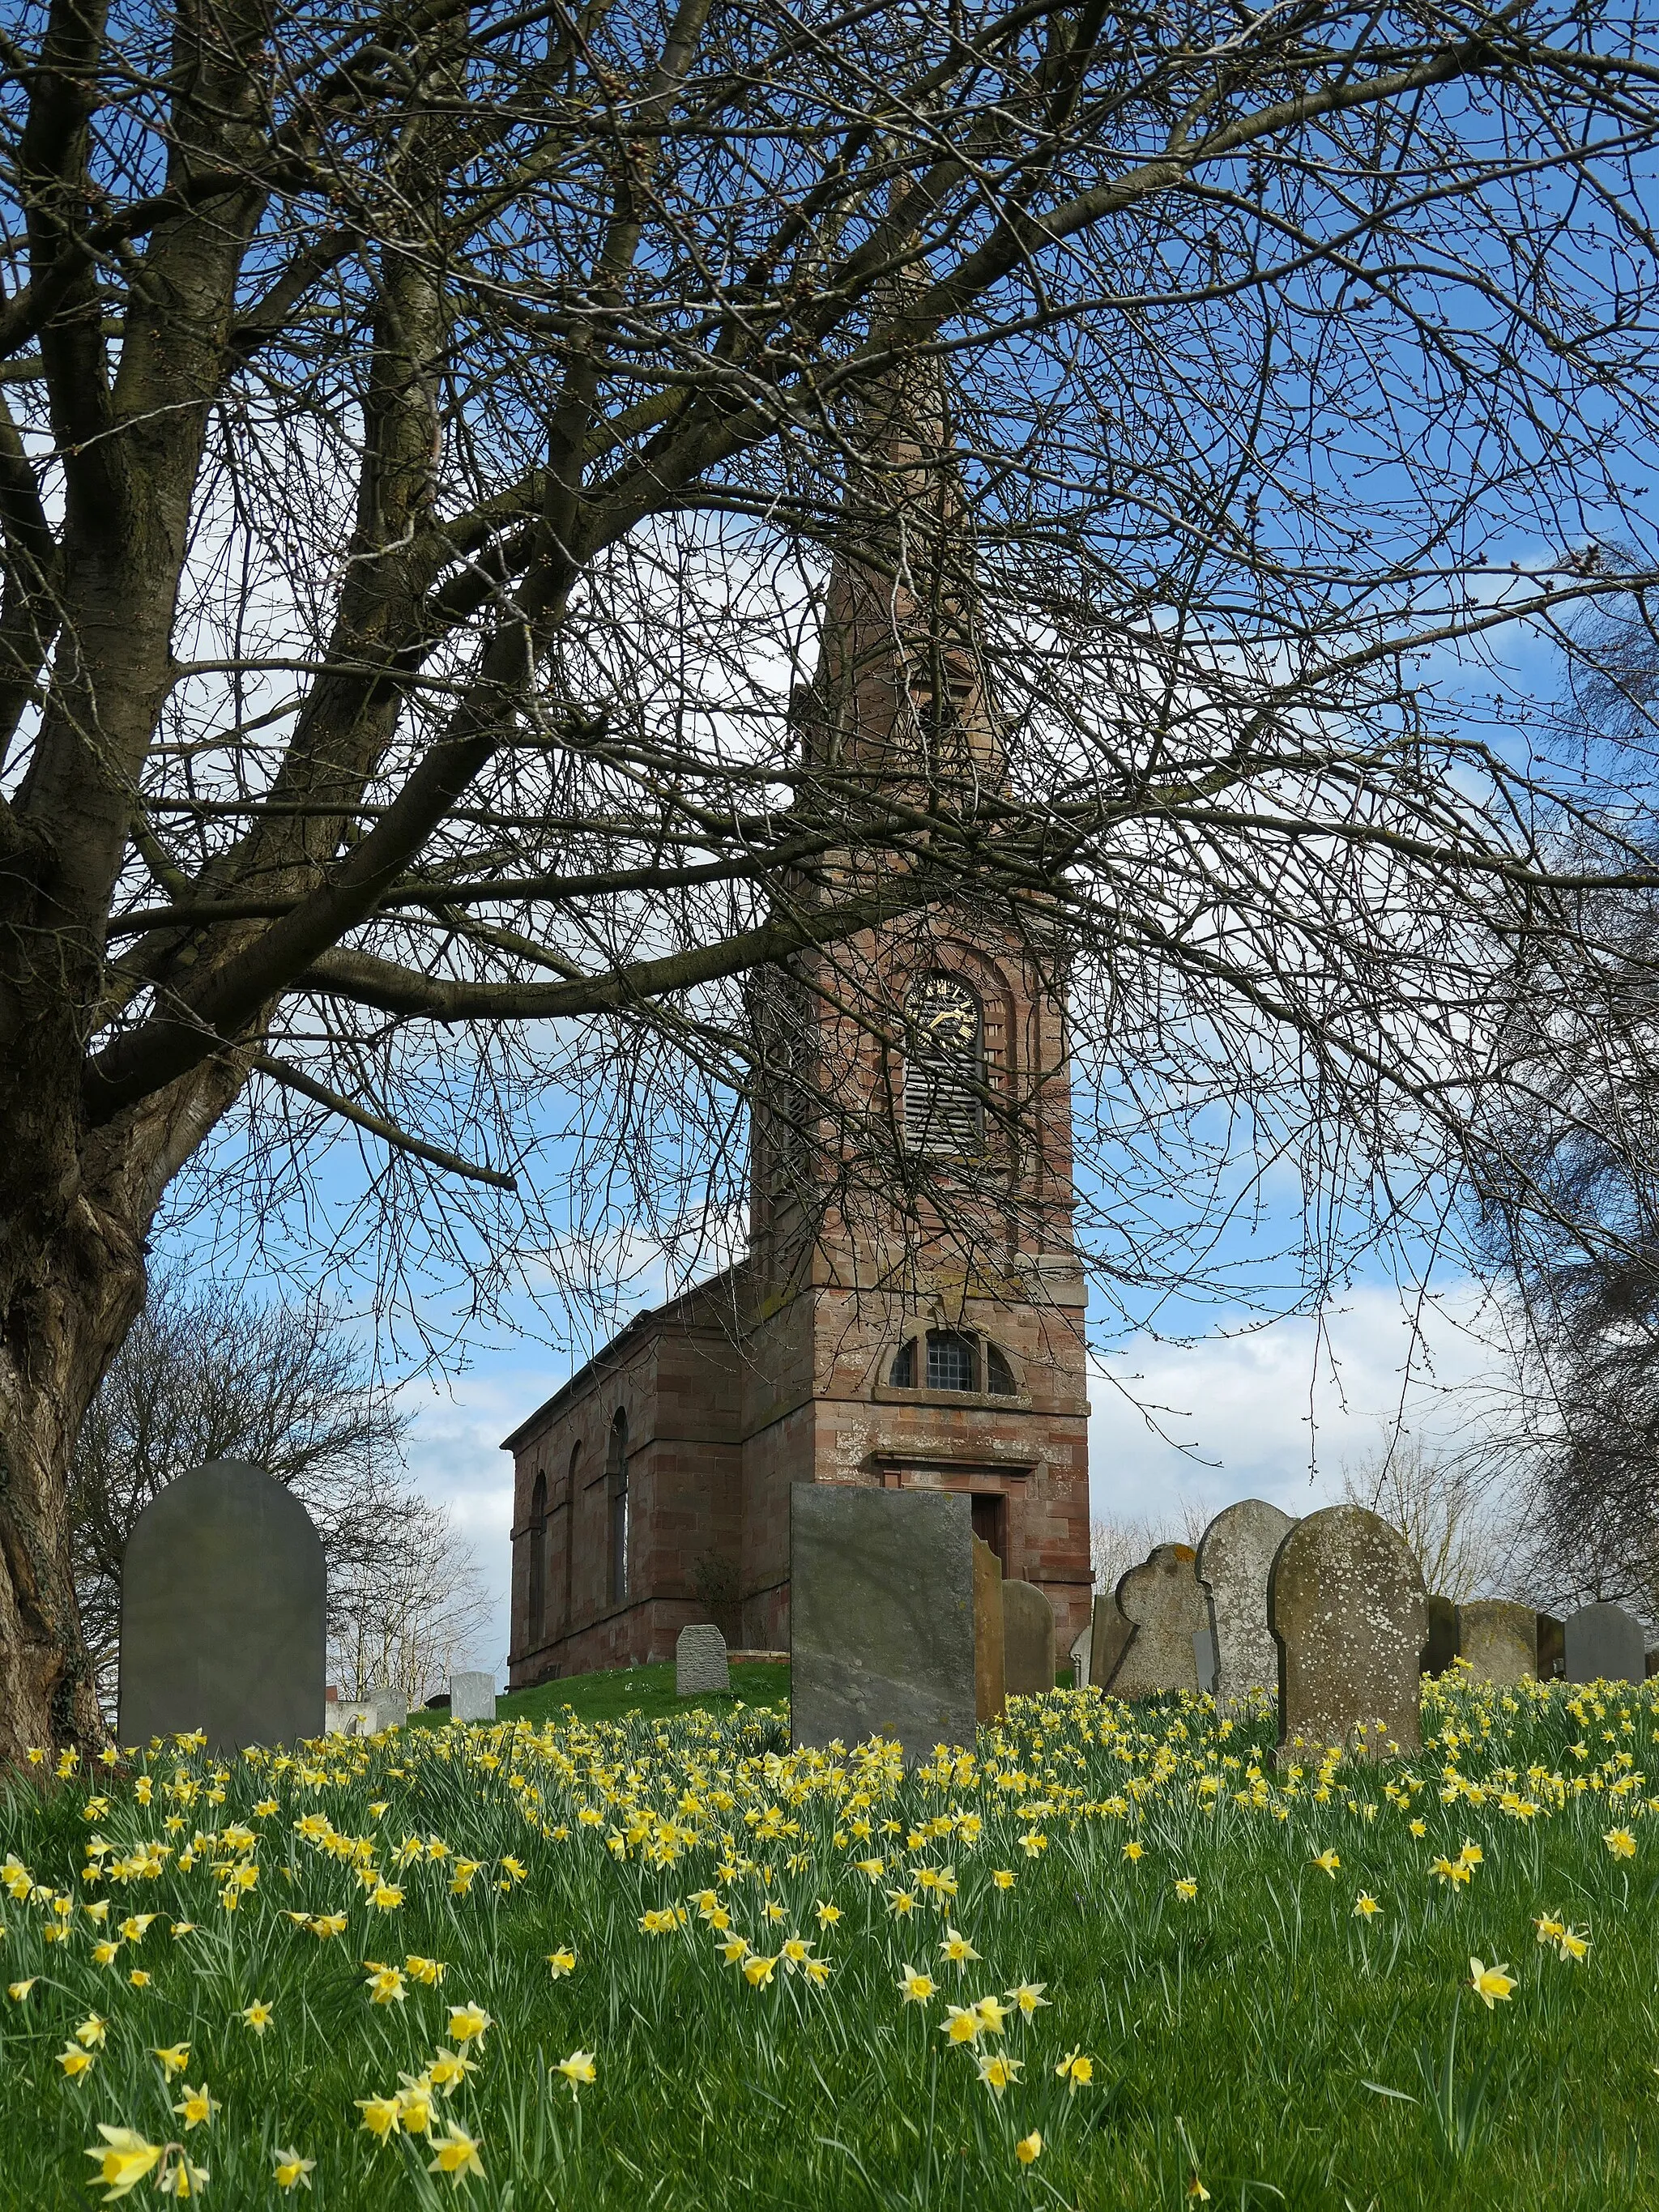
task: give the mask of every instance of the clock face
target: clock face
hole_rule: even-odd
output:
[[[977,1042],[980,1025],[979,1006],[971,991],[955,979],[943,975],[924,978],[913,998],[913,1022],[921,1042],[945,1052],[958,1053],[970,1050]]]

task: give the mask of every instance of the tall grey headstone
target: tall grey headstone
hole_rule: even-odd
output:
[[[1133,1632],[1133,1626],[1120,1613],[1115,1592],[1097,1595],[1093,1604],[1089,1641],[1088,1680],[1091,1686],[1108,1690]]]
[[[289,1488],[252,1464],[221,1460],[191,1470],[167,1486],[140,1514],[127,1541],[123,1565],[118,1681],[118,1735],[128,1742],[203,1729],[212,1750],[228,1755],[252,1743],[276,1745],[324,1734],[326,1580],[323,1546],[305,1508]]]
[[[1085,1626],[1073,1639],[1069,1653],[1073,1686],[1079,1689],[1086,1686],[1089,1679],[1090,1663],[1091,1629]]]
[[[1002,1583],[1006,1692],[1009,1694],[1048,1694],[1054,1687],[1055,1623],[1052,1605],[1040,1588],[1022,1580],[1005,1579]]]
[[[690,1624],[681,1630],[676,1644],[676,1694],[682,1698],[704,1694],[729,1692],[731,1687],[727,1650],[723,1634],[716,1625]]]
[[[492,1723],[495,1720],[495,1682],[492,1674],[477,1671],[461,1671],[452,1675],[450,1689],[450,1714],[453,1720],[471,1723]]]
[[[1215,1694],[1218,1703],[1233,1703],[1255,1692],[1277,1694],[1278,1653],[1267,1621],[1267,1583],[1273,1557],[1295,1522],[1293,1516],[1266,1501],[1249,1498],[1223,1510],[1207,1525],[1198,1545],[1195,1573],[1207,1596],[1215,1657]]]
[[[1376,1514],[1356,1505],[1322,1509],[1298,1522],[1285,1538],[1274,1559],[1268,1586],[1269,1621],[1280,1654],[1279,1760],[1289,1764],[1316,1758],[1322,1747],[1340,1745],[1368,1759],[1414,1753],[1420,1748],[1420,1656],[1427,1632],[1427,1611],[1421,1571],[1404,1538]]]
[[[1201,1693],[1215,1697],[1217,1687],[1216,1641],[1212,1630],[1206,1628],[1194,1632],[1193,1639],[1198,1688]]]
[[[924,1758],[939,1743],[971,1747],[976,1737],[971,1501],[966,1493],[799,1482],[792,1486],[790,1622],[792,1741],[796,1748],[862,1741],[878,1734],[898,1740],[908,1761]]]
[[[1133,1631],[1109,1686],[1115,1696],[1127,1699],[1165,1691],[1198,1692],[1198,1679],[1194,1636],[1209,1626],[1208,1605],[1194,1571],[1194,1550],[1187,1545],[1166,1544],[1155,1547],[1144,1564],[1127,1571],[1118,1582],[1116,1606]]]
[[[1578,1684],[1602,1679],[1613,1681],[1640,1682],[1645,1679],[1644,1634],[1639,1623],[1616,1603],[1601,1602],[1583,1607],[1567,1618],[1564,1625],[1565,1680]]]
[[[1533,1609],[1520,1603],[1501,1600],[1475,1600],[1460,1606],[1460,1653],[1475,1679],[1503,1686],[1538,1676],[1538,1616]]]

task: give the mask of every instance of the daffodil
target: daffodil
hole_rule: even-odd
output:
[[[984,2025],[975,2008],[947,2004],[945,2019],[939,2030],[951,2045],[976,2042]]]
[[[1003,1892],[1011,1891],[1016,1885],[1017,1876],[1012,1869],[1000,1868],[993,1870],[991,1878],[994,1887]]]
[[[76,2041],[88,2051],[104,2046],[106,2039],[106,2022],[95,2013],[90,2013],[72,2032]]]
[[[1382,1909],[1377,1900],[1369,1893],[1361,1890],[1357,1898],[1353,1908],[1353,1916],[1367,1919],[1377,1914]]]
[[[94,2179],[107,2185],[103,2202],[109,2203],[124,2197],[154,2170],[162,2156],[162,2147],[149,2142],[133,2129],[100,2124],[97,2130],[104,2140],[102,2146],[90,2148],[84,2154],[99,2166]]]
[[[273,2009],[269,2002],[262,1999],[256,1999],[242,2010],[240,2016],[245,2025],[253,2033],[263,2036],[273,2016]]]
[[[552,2069],[568,2082],[574,2096],[577,2094],[581,2085],[592,2085],[597,2077],[595,2053],[578,2048]]]
[[[743,1961],[742,1972],[750,1986],[757,1989],[765,1987],[771,1982],[777,1962],[777,1957],[751,1954]]]
[[[897,1986],[905,2002],[925,2002],[935,1995],[937,1985],[930,1975],[906,1963]]]
[[[1049,2004],[1045,1996],[1046,1984],[1023,1982],[1006,1992],[1010,2002],[1029,2021],[1037,2009]]]
[[[1023,2069],[1023,2062],[1004,2051],[992,2054],[976,2054],[976,2063],[979,2079],[1000,2098],[1008,2087],[1017,2082]]]
[[[212,2099],[205,2081],[200,2087],[192,2088],[187,2082],[183,2085],[182,2100],[171,2108],[181,2119],[186,2132],[199,2125],[209,2124],[221,2108],[218,2100]]]
[[[1004,2004],[994,1995],[988,1995],[976,2001],[973,2008],[985,2033],[1000,2035],[1003,2033],[1006,2021],[1012,2008]]]
[[[88,2072],[95,2063],[95,2053],[92,2051],[72,2043],[67,2043],[56,2059],[68,2078],[75,2080]]]
[[[1073,2094],[1080,2087],[1089,2086],[1093,2081],[1094,2063],[1091,2057],[1075,2047],[1054,2065],[1055,2076],[1066,2080],[1069,2094]]]
[[[399,2123],[404,2132],[415,2135],[427,2132],[431,2122],[434,2084],[427,2073],[415,2077],[403,2072],[399,2076],[400,2087],[396,2094]]]
[[[967,1964],[979,1960],[980,1955],[969,1941],[953,1927],[948,1924],[939,1947],[942,1957],[949,1963],[957,1966],[959,1972],[964,1969]]]
[[[1028,2135],[1019,2139],[1015,2145],[1015,2155],[1022,2165],[1030,2166],[1041,2156],[1043,2148],[1043,2139],[1040,2132],[1034,2130]]]
[[[1498,2001],[1508,2001],[1516,1984],[1505,1965],[1485,1966],[1480,1959],[1472,1956],[1469,1961],[1471,1986],[1491,2011]]]
[[[396,2097],[372,2096],[355,2100],[363,2115],[362,2127],[383,2142],[398,2129],[400,2108]]]
[[[475,2039],[482,2051],[487,2030],[492,2024],[490,2015],[475,2002],[469,2002],[466,2005],[450,2008],[447,2033],[452,2041],[462,2046]]]
[[[1121,1855],[1124,1859],[1133,1863],[1139,1861],[1144,1855],[1144,1847],[1137,1841],[1131,1840],[1123,1845]]]
[[[180,2148],[156,2174],[155,2186],[161,2193],[181,2199],[200,2195],[210,2179],[208,2168],[192,2163]]]
[[[309,2178],[315,2166],[315,2160],[303,2157],[294,2149],[277,2147],[274,2153],[275,2161],[272,2178],[278,2188],[286,2191],[301,2185],[309,2191],[313,2185]]]
[[[165,2080],[169,2081],[189,2064],[191,2045],[186,2043],[180,2043],[174,2045],[154,2048],[151,2054],[161,2063]]]
[[[439,1960],[417,1954],[405,1954],[404,1970],[410,1980],[427,1986],[435,1986],[441,1983],[447,1972],[447,1966]]]
[[[1333,1879],[1342,1863],[1335,1849],[1328,1848],[1312,1857],[1311,1865]]]
[[[1634,1856],[1636,1852],[1636,1839],[1630,1830],[1621,1827],[1615,1827],[1605,1832],[1602,1839],[1608,1851],[1615,1857],[1627,1859]]]
[[[451,2122],[447,2136],[432,2138],[433,2157],[428,2161],[428,2171],[447,2175],[457,2188],[469,2175],[484,2177],[484,2169],[478,2154],[481,2143]]]
[[[1191,1902],[1197,1895],[1198,1883],[1194,1878],[1185,1877],[1177,1880],[1174,1884],[1174,1892],[1178,1899],[1184,1902]]]
[[[552,1978],[556,1980],[574,1972],[577,1961],[575,1951],[568,1946],[562,1946],[546,1955]]]
[[[8,1995],[12,2002],[20,2002],[25,2001],[39,1978],[37,1975],[8,1984]]]

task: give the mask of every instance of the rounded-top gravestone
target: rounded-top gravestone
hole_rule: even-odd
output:
[[[322,1543],[303,1505],[286,1486],[252,1464],[221,1460],[192,1470],[167,1486],[140,1514],[126,1544],[122,1576],[118,1735],[125,1742],[202,1729],[212,1750],[228,1754],[254,1742],[270,1745],[321,1735],[325,1724],[326,1574]]]
[[[1582,1684],[1597,1680],[1642,1682],[1645,1675],[1644,1638],[1641,1624],[1616,1603],[1597,1602],[1583,1607],[1567,1618],[1564,1625],[1565,1680]]]
[[[1278,1550],[1268,1581],[1268,1611],[1280,1658],[1279,1760],[1314,1760],[1326,1747],[1344,1746],[1362,1757],[1383,1757],[1420,1749],[1420,1655],[1428,1630],[1427,1607],[1421,1571],[1403,1537],[1376,1515],[1356,1505],[1322,1509],[1297,1522]]]
[[[676,1643],[676,1695],[682,1698],[713,1693],[726,1694],[731,1688],[727,1647],[719,1626],[710,1623],[693,1623],[681,1629]]]
[[[1053,1607],[1041,1588],[1019,1579],[1003,1579],[1001,1589],[1003,1612],[1006,1692],[1010,1694],[1048,1694],[1055,1687],[1055,1625]]]
[[[1194,1571],[1207,1596],[1213,1636],[1214,1692],[1218,1703],[1231,1703],[1256,1691],[1275,1695],[1278,1688],[1278,1653],[1267,1622],[1267,1582],[1273,1558],[1295,1522],[1293,1516],[1264,1500],[1243,1499],[1218,1514],[1205,1528],[1198,1547]]]

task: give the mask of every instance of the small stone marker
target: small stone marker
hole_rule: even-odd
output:
[[[1001,1566],[995,1551],[980,1538],[972,1539],[972,1559],[975,1660],[975,1717],[981,1725],[1002,1720],[1006,1711],[1006,1654]]]
[[[1209,1629],[1208,1604],[1194,1571],[1195,1554],[1193,1547],[1177,1543],[1156,1546],[1145,1563],[1124,1574],[1117,1585],[1116,1606],[1134,1630],[1109,1686],[1113,1695],[1130,1699],[1164,1691],[1198,1692],[1198,1679],[1194,1636]]]
[[[323,1545],[303,1505],[289,1489],[253,1465],[222,1460],[194,1469],[166,1486],[139,1516],[126,1544],[123,1566],[119,1666],[119,1735],[126,1741],[204,1729],[210,1750],[223,1757],[250,1745],[289,1743],[324,1733],[326,1577]]]
[[[690,1624],[681,1630],[676,1644],[676,1695],[681,1698],[730,1692],[730,1678],[727,1648],[721,1630],[713,1623]]]
[[[1419,1750],[1420,1656],[1427,1632],[1427,1612],[1421,1572],[1404,1539],[1377,1516],[1360,1506],[1343,1505],[1322,1510],[1299,1521],[1279,1548],[1268,1582],[1269,1620],[1280,1654],[1279,1761],[1306,1763],[1324,1747],[1342,1744],[1361,1757],[1379,1758]]]
[[[1542,1682],[1561,1678],[1565,1666],[1565,1626],[1560,1619],[1540,1612],[1537,1617],[1538,1643],[1538,1677]]]
[[[1069,1653],[1073,1686],[1081,1689],[1087,1685],[1089,1675],[1091,1628],[1085,1626],[1073,1640]]]
[[[796,1748],[858,1742],[878,1734],[898,1740],[908,1762],[928,1756],[939,1742],[970,1747],[975,1741],[976,1673],[970,1499],[966,1492],[880,1489],[861,1485],[799,1482],[792,1486],[790,1617],[792,1742]]]
[[[450,1716],[453,1720],[471,1723],[495,1722],[495,1682],[492,1674],[476,1671],[462,1671],[452,1675],[450,1688]]]
[[[1452,1600],[1433,1593],[1425,1597],[1427,1631],[1419,1657],[1419,1674],[1437,1679],[1447,1672],[1461,1651],[1459,1608]]]
[[[1640,1682],[1645,1679],[1644,1634],[1639,1623],[1616,1603],[1602,1602],[1585,1606],[1567,1618],[1564,1625],[1565,1679],[1577,1684],[1601,1679],[1614,1681]]]
[[[1267,1501],[1249,1498],[1226,1508],[1208,1523],[1198,1546],[1194,1571],[1207,1596],[1214,1646],[1215,1696],[1218,1704],[1236,1702],[1253,1692],[1278,1692],[1278,1651],[1267,1624],[1267,1590],[1273,1559],[1296,1519]]]
[[[1097,1596],[1093,1603],[1089,1645],[1089,1683],[1093,1686],[1109,1690],[1112,1679],[1133,1633],[1133,1625],[1122,1615],[1113,1592]]]
[[[1461,1655],[1475,1679],[1503,1686],[1538,1676],[1538,1616],[1533,1609],[1516,1602],[1501,1600],[1475,1600],[1459,1607]]]
[[[375,1684],[369,1686],[367,1694],[367,1703],[370,1710],[371,1718],[368,1732],[375,1733],[407,1725],[409,1702],[406,1692],[388,1685]]]
[[[1042,1589],[1024,1581],[1005,1579],[1001,1586],[1004,1630],[1005,1683],[1007,1694],[1048,1694],[1055,1686],[1055,1631],[1054,1610]]]

